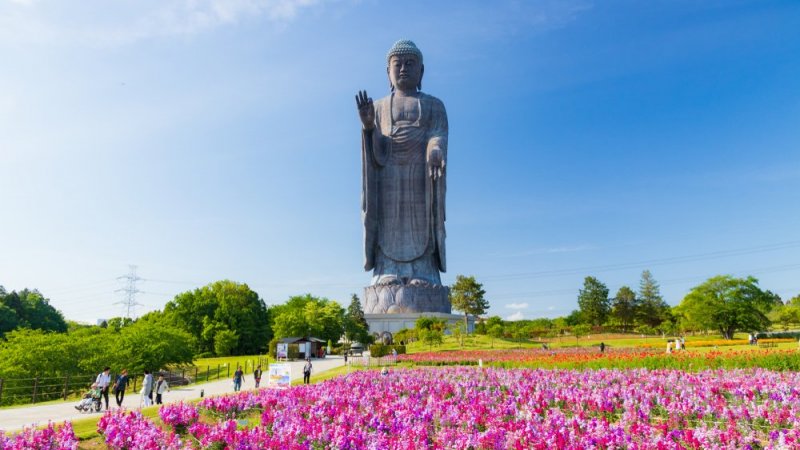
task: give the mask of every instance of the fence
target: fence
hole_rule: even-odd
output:
[[[348,357],[348,366],[367,367],[380,367],[393,365],[397,365],[397,356],[389,355],[381,357],[372,357],[368,355],[364,355],[362,356],[352,356]]]
[[[0,406],[36,403],[55,400],[67,400],[80,398],[91,386],[98,374],[65,374],[54,376],[38,376],[27,378],[0,378]],[[265,356],[223,364],[194,366],[171,368],[156,372],[156,375],[162,374],[171,386],[186,385],[206,382],[223,378],[231,378],[237,365],[240,365],[245,373],[252,373],[256,366],[261,365],[263,370],[267,372],[268,360]],[[139,392],[144,374],[130,374],[126,392]],[[111,379],[116,379],[116,374],[112,374]]]

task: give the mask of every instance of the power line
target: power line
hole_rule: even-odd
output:
[[[752,254],[800,247],[800,241],[792,241],[776,244],[731,250],[726,250],[707,253],[647,260],[636,262],[562,269],[534,272],[503,275],[483,276],[481,280],[507,280],[548,277],[552,276],[582,274],[589,272],[598,272],[619,270],[699,261]]]
[[[136,288],[136,283],[144,280],[136,275],[137,268],[134,264],[129,266],[130,271],[128,274],[117,278],[119,280],[123,280],[126,282],[125,287],[116,290],[115,292],[124,292],[124,299],[114,304],[122,304],[126,312],[125,317],[130,319],[135,310],[135,306],[144,306],[136,301],[136,294],[142,292]]]
[[[502,293],[490,296],[494,299],[522,299],[530,297],[549,297],[577,293],[579,287],[571,288],[541,291],[510,293]],[[774,266],[763,268],[737,271],[737,273],[742,273],[750,275],[779,272],[784,271],[798,269],[800,268],[800,264],[785,264],[787,265]],[[695,276],[693,277],[688,277],[668,279],[659,282],[660,286],[672,285],[676,285],[693,282],[699,282],[709,278],[704,276]],[[784,290],[789,291],[791,287]]]

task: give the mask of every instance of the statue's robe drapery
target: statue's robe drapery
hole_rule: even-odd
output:
[[[362,138],[362,217],[364,225],[365,270],[375,270],[375,280],[382,275],[392,275],[377,272],[384,270],[379,258],[385,257],[392,261],[391,267],[411,267],[413,271],[428,271],[417,267],[429,267],[437,273],[414,273],[409,277],[438,282],[440,273],[446,271],[445,242],[445,202],[446,184],[444,175],[435,180],[429,175],[428,156],[433,147],[441,149],[443,162],[447,159],[448,124],[444,104],[437,98],[420,92],[418,96],[419,118],[413,123],[397,124],[392,117],[393,94],[375,102],[376,127],[372,130],[364,130]],[[431,257],[431,264],[419,260]]]

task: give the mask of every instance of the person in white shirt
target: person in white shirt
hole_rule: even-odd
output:
[[[111,382],[110,371],[110,367],[106,366],[101,373],[97,375],[96,382],[97,386],[101,389],[101,396],[104,397],[106,410],[110,409],[109,408],[109,390]]]
[[[152,404],[152,394],[154,383],[152,374],[148,370],[144,370],[144,375],[142,388],[140,392],[141,396],[141,402],[144,407],[151,406]]]
[[[159,375],[158,379],[155,384],[154,389],[156,394],[155,399],[155,404],[162,404],[162,396],[165,391],[169,390],[168,382],[164,379],[163,375]]]

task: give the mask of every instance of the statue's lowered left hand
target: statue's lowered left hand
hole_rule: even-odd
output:
[[[443,176],[445,167],[445,163],[442,150],[438,147],[434,147],[429,151],[428,160],[428,168],[429,176],[435,180]]]

